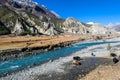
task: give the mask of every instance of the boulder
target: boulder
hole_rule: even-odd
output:
[[[90,54],[93,56],[95,56],[95,54],[93,53]]]
[[[78,56],[76,56],[72,58],[74,59],[73,60],[81,61],[80,60],[82,59]]]
[[[111,57],[115,57],[118,56],[114,53],[111,53],[110,55]]]
[[[116,58],[113,58],[114,65],[115,64],[119,62],[120,61]]]

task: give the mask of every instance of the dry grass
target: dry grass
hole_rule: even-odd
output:
[[[11,37],[6,37],[0,38],[0,50],[10,49],[17,48],[32,47],[37,47],[49,45],[56,44],[63,42],[76,40],[80,39],[84,39],[86,37],[84,36],[80,36],[76,35],[78,36],[73,35],[75,36],[69,35],[63,35],[65,36],[60,35],[58,36],[52,36],[54,37],[48,36],[25,36]]]
[[[71,41],[77,40],[80,39],[78,40],[82,39],[80,40],[85,39],[87,39],[94,38],[90,35],[59,35],[57,36],[19,36],[15,37],[3,36],[0,37],[0,50],[12,49],[17,48],[33,47],[47,46],[48,45],[57,44],[62,42]],[[113,38],[113,36],[108,36],[110,37],[104,37],[107,38]],[[116,37],[115,35],[114,37]]]
[[[96,69],[91,72],[84,77],[84,78],[78,80],[120,80],[120,63],[118,63],[114,65],[104,66],[100,66]]]

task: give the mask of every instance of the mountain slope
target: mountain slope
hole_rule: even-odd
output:
[[[42,35],[40,34],[47,35],[55,35],[63,33],[81,34],[90,34],[94,35],[103,34],[101,35],[108,33],[113,33],[109,29],[102,25],[98,24],[86,24],[82,22],[80,22],[74,18],[68,18],[65,20],[61,18],[54,12],[49,11],[48,9],[31,1],[32,0],[0,0],[0,35],[10,34],[21,35]]]
[[[110,25],[111,29],[112,29],[118,32],[120,32],[120,24],[116,24],[111,26]]]
[[[63,20],[57,17],[52,13],[46,9],[40,6],[35,4],[36,3],[29,2],[25,4],[25,2],[22,2],[22,3],[11,0],[5,0],[7,1],[1,0],[0,5],[1,5],[0,8],[0,32],[1,36],[3,34],[10,34],[12,33],[18,35],[24,35],[28,34],[32,35],[39,34],[44,34],[49,35],[60,34],[58,33],[63,31],[58,30],[60,29],[55,26],[59,25],[56,23]],[[33,12],[29,12],[29,10],[25,10],[29,7],[34,10]],[[50,30],[51,27],[53,31],[49,32]],[[19,8],[21,9],[18,9]]]
[[[78,34],[86,34],[87,33],[87,29],[88,29],[85,25],[74,18],[70,18],[72,17],[68,18],[67,18],[63,24],[64,26],[64,28],[63,28],[66,32]]]
[[[90,33],[91,31],[92,35],[105,35],[103,34],[109,35],[113,32],[108,28],[101,24],[95,23],[96,24],[92,24],[90,28]]]

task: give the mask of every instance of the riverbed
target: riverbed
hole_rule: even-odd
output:
[[[68,76],[67,78],[63,79],[65,80],[69,79],[70,80],[70,74],[71,76],[72,77],[73,75],[73,78],[71,78],[71,80],[74,78],[77,77],[78,74],[80,74],[81,70],[79,72],[78,70],[83,68],[80,67],[84,66],[83,67],[87,66],[86,68],[86,69],[84,70],[89,69],[88,71],[83,73],[87,73],[92,69],[87,68],[88,67],[91,65],[91,61],[93,63],[95,63],[95,65],[93,65],[93,69],[96,67],[96,63],[101,63],[102,64],[107,62],[105,61],[111,61],[109,58],[109,60],[105,58],[105,60],[100,58],[95,58],[91,56],[90,52],[94,52],[95,55],[96,53],[96,57],[106,57],[109,55],[104,53],[107,53],[106,46],[109,42],[110,43],[113,45],[117,45],[119,44],[118,39],[114,39],[106,42],[100,41],[97,42],[81,43],[65,48],[63,48],[59,50],[51,51],[45,55],[45,54],[47,53],[43,53],[44,55],[42,58],[45,57],[44,59],[41,59],[40,55],[36,55],[23,58],[14,60],[13,61],[3,62],[3,64],[1,62],[2,66],[4,64],[4,65],[9,64],[7,65],[9,69],[9,70],[17,71],[16,70],[20,71],[12,74],[5,77],[1,77],[1,80],[10,80],[8,79],[17,80],[37,80],[35,79],[45,80],[49,79],[50,80],[56,80],[56,79],[54,78],[59,76],[59,79],[57,79],[58,80],[63,80],[62,78],[62,76],[68,75]],[[84,65],[80,66],[75,66],[71,64],[72,57],[77,55],[83,58],[82,64]],[[19,70],[24,69],[20,67],[19,68],[18,64],[20,64],[24,66],[24,68],[29,66],[32,66],[34,64],[40,64],[37,66],[35,66],[31,68],[27,68],[21,71],[18,70],[21,69]],[[5,68],[0,67],[1,70],[2,68],[3,72]],[[71,74],[68,73],[72,73],[69,71],[73,71],[72,74]],[[87,57],[91,57],[93,58],[85,58]],[[17,64],[13,66],[13,62],[15,64]],[[10,66],[9,63],[12,62]],[[89,65],[87,64],[85,63],[89,63]],[[15,63],[15,61],[17,62],[17,63]],[[19,62],[20,60],[20,63],[18,63]],[[26,66],[23,65],[25,64]],[[29,64],[31,65],[26,65]],[[101,51],[101,55],[100,53]],[[19,60],[17,61],[15,60]],[[101,64],[97,64],[99,65]],[[57,56],[58,55],[60,56]],[[78,73],[75,73],[76,72]]]

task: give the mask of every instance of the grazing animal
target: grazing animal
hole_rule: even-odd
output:
[[[72,64],[77,65],[81,65],[80,61],[74,60],[73,59]]]
[[[81,61],[79,60],[81,60],[79,56],[75,56],[74,58],[73,56],[73,60]]]
[[[114,65],[115,64],[119,62],[120,61],[116,58],[113,58]]]
[[[90,54],[93,56],[95,56],[95,54],[93,53]]]
[[[80,60],[82,59],[78,56],[74,56],[76,57],[73,57],[73,59],[72,63],[75,65],[81,65]]]
[[[111,57],[115,57],[118,56],[114,53],[111,53],[110,55]]]

